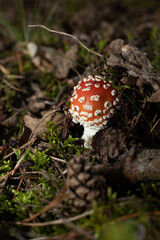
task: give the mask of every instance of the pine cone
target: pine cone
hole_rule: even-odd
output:
[[[103,162],[109,159],[113,159],[117,158],[120,154],[123,154],[126,148],[126,135],[120,130],[109,128],[110,129],[105,128],[97,132],[95,136],[93,138],[92,145],[92,149],[93,149],[95,154],[98,153],[102,158],[102,160]]]
[[[106,186],[105,181],[105,180],[102,176],[96,175],[94,168],[85,158],[79,157],[75,157],[70,161],[68,169],[68,176],[67,181],[68,189],[69,203],[73,205],[75,207],[85,207],[95,199],[102,196],[104,194]]]

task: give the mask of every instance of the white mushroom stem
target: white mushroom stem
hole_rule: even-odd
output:
[[[84,131],[82,137],[82,138],[84,141],[84,147],[87,148],[91,149],[91,147],[92,137],[101,129],[98,127],[94,127],[84,126]]]

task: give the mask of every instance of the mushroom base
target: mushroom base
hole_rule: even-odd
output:
[[[96,127],[92,128],[94,127],[84,127],[84,131],[82,137],[82,138],[84,141],[84,147],[87,148],[91,149],[91,146],[92,138],[100,129],[99,127],[95,128]]]

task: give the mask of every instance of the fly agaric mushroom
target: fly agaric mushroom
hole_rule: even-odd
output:
[[[89,75],[88,77],[84,77],[81,81],[79,81],[78,85],[74,87],[74,91],[70,100],[70,107],[69,111],[73,119],[73,123],[80,123],[84,128],[84,132],[82,138],[84,141],[84,146],[90,149],[92,137],[96,134],[95,133],[105,126],[110,118],[113,114],[116,106],[120,99],[117,97],[117,93],[116,89],[112,87],[110,83],[105,81],[101,76],[97,75],[95,76]]]

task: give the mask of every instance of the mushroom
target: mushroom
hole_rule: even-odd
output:
[[[73,119],[73,123],[80,123],[84,128],[84,132],[82,138],[84,141],[84,145],[87,149],[91,147],[91,141],[96,132],[103,128],[114,113],[115,107],[119,101],[118,94],[115,88],[100,75],[89,75],[88,77],[84,77],[81,81],[79,81],[78,85],[74,87],[74,91],[70,100],[70,107],[69,111]]]

